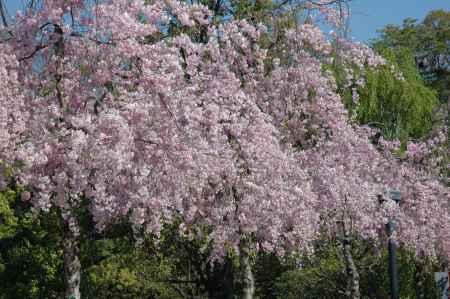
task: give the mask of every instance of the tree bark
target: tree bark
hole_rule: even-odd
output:
[[[69,212],[62,217],[62,227],[64,270],[65,292],[65,299],[81,299],[80,289],[81,267],[79,256],[79,229],[78,224],[74,216]]]
[[[242,238],[239,245],[240,269],[241,276],[242,282],[242,292],[241,299],[251,299],[254,297],[255,287],[254,277],[251,269],[249,253],[250,250],[248,240]]]
[[[342,224],[343,235],[342,242],[342,246],[345,265],[346,278],[347,282],[346,291],[346,297],[354,299],[361,299],[359,283],[360,277],[351,252],[351,246],[350,237],[346,229],[344,221]]]
[[[79,225],[75,215],[72,214],[70,204],[66,207],[61,207],[61,219],[64,267],[65,295],[65,299],[81,299],[80,289],[81,267],[79,257]],[[55,53],[57,58],[56,62],[55,83],[56,94],[59,106],[62,112],[62,118],[59,119],[59,125],[63,127],[66,125],[64,118],[67,111],[66,103],[65,102],[66,98],[62,82],[65,74],[64,69],[65,46],[64,41],[64,32],[59,24],[53,24],[56,40],[54,44]]]
[[[449,94],[447,102],[447,143],[449,149],[450,147],[450,94]]]

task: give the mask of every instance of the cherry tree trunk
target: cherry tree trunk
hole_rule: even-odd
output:
[[[347,288],[346,293],[349,298],[356,299],[361,299],[360,293],[359,282],[359,275],[351,253],[351,248],[350,241],[346,238],[343,243],[343,253],[345,262],[347,281]]]
[[[253,274],[251,269],[249,253],[250,247],[249,249],[249,244],[247,240],[243,238],[240,242],[239,247],[240,267],[240,271],[242,282],[242,294],[241,299],[252,299],[254,295],[255,289],[255,284]]]
[[[348,232],[344,220],[341,224],[342,226],[342,247],[345,266],[346,280],[346,297],[354,299],[361,299],[359,283],[360,277],[352,255],[350,237]]]
[[[68,218],[65,217],[61,219],[62,221],[63,252],[64,266],[65,295],[66,299],[81,299],[80,289],[81,267],[79,256],[78,224],[73,216],[69,214]]]

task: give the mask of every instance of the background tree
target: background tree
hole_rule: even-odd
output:
[[[448,42],[450,39],[450,12],[443,10],[436,10],[428,13],[422,22],[418,24],[417,20],[409,18],[405,19],[402,26],[389,25],[380,30],[380,37],[372,42],[374,47],[379,50],[389,47],[396,50],[403,48],[409,49],[413,54],[420,72],[423,77],[428,84],[438,91],[441,101],[446,101],[449,95],[450,77],[450,47]]]
[[[407,141],[411,139],[418,140],[428,134],[434,126],[443,124],[441,120],[435,115],[439,109],[438,100],[434,91],[426,87],[415,66],[413,57],[408,49],[393,50],[389,47],[379,53],[386,59],[388,63],[374,68],[366,68],[360,73],[356,72],[355,78],[351,81],[350,86],[340,84],[342,88],[343,99],[347,107],[353,112],[359,123],[378,128],[385,138],[392,139],[398,139],[405,145]],[[338,82],[343,79],[337,74]]]

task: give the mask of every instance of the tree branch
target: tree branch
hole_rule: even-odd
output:
[[[4,27],[8,27],[8,24],[6,16],[6,11],[5,6],[3,2],[3,0],[0,0],[0,11],[2,22],[4,26]]]
[[[19,62],[22,61],[32,58],[36,53],[42,49],[46,48],[49,45],[40,45],[36,47],[34,51],[30,54],[26,56],[19,59],[18,60]]]

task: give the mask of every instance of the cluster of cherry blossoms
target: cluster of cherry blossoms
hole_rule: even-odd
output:
[[[282,252],[287,248],[307,248],[324,226],[333,235],[342,221],[364,237],[377,239],[388,218],[395,215],[399,217],[399,238],[409,245],[422,248],[427,244],[439,244],[440,252],[450,252],[450,245],[438,241],[448,236],[450,229],[431,219],[437,215],[448,218],[448,191],[431,174],[401,164],[371,142],[370,133],[351,121],[339,95],[332,75],[323,70],[323,64],[332,61],[332,44],[315,25],[305,24],[286,32],[285,51],[272,63],[269,75],[266,71],[267,50],[258,41],[267,33],[264,26],[233,20],[217,25],[210,23],[212,13],[204,6],[183,4],[177,1],[142,1],[116,0],[93,5],[85,1],[46,0],[39,11],[17,15],[8,44],[0,46],[0,100],[0,136],[7,142],[1,144],[0,159],[6,161],[21,160],[24,165],[19,172],[20,181],[29,188],[34,206],[42,211],[56,205],[77,230],[70,211],[84,198],[90,199],[90,210],[100,230],[126,216],[136,225],[158,235],[162,224],[176,217],[183,220],[182,229],[188,233],[203,225],[209,226],[217,256],[223,256],[229,248],[237,248],[243,236],[254,236],[255,247]],[[375,67],[386,62],[366,46],[342,40],[338,55],[347,72],[347,80],[364,84],[362,77],[354,78],[352,68]],[[169,35],[167,30],[176,19],[182,26],[202,28],[202,39],[187,34]],[[406,201],[399,207],[380,203],[379,197],[388,198],[391,189],[402,190]],[[327,15],[331,23],[340,23],[334,12],[320,6],[320,12]],[[411,159],[417,159],[418,150],[411,145],[408,149]],[[431,249],[423,248],[427,253],[434,254]]]
[[[440,256],[449,257],[450,250],[448,238],[450,232],[449,207],[450,191],[448,187],[448,178],[443,174],[445,159],[450,154],[447,144],[446,127],[434,134],[427,140],[423,142],[408,142],[405,153],[401,154],[399,143],[381,139],[379,143],[386,159],[391,159],[393,167],[392,171],[399,179],[400,184],[398,188],[402,191],[401,209],[396,216],[398,220],[398,239],[405,245],[414,248],[417,255]]]
[[[4,44],[0,44],[0,133],[0,191],[6,186],[5,170],[10,167],[15,158],[14,146],[20,142],[22,133],[26,130],[25,123],[27,116],[23,93],[20,85],[18,81],[18,62],[10,46]]]

